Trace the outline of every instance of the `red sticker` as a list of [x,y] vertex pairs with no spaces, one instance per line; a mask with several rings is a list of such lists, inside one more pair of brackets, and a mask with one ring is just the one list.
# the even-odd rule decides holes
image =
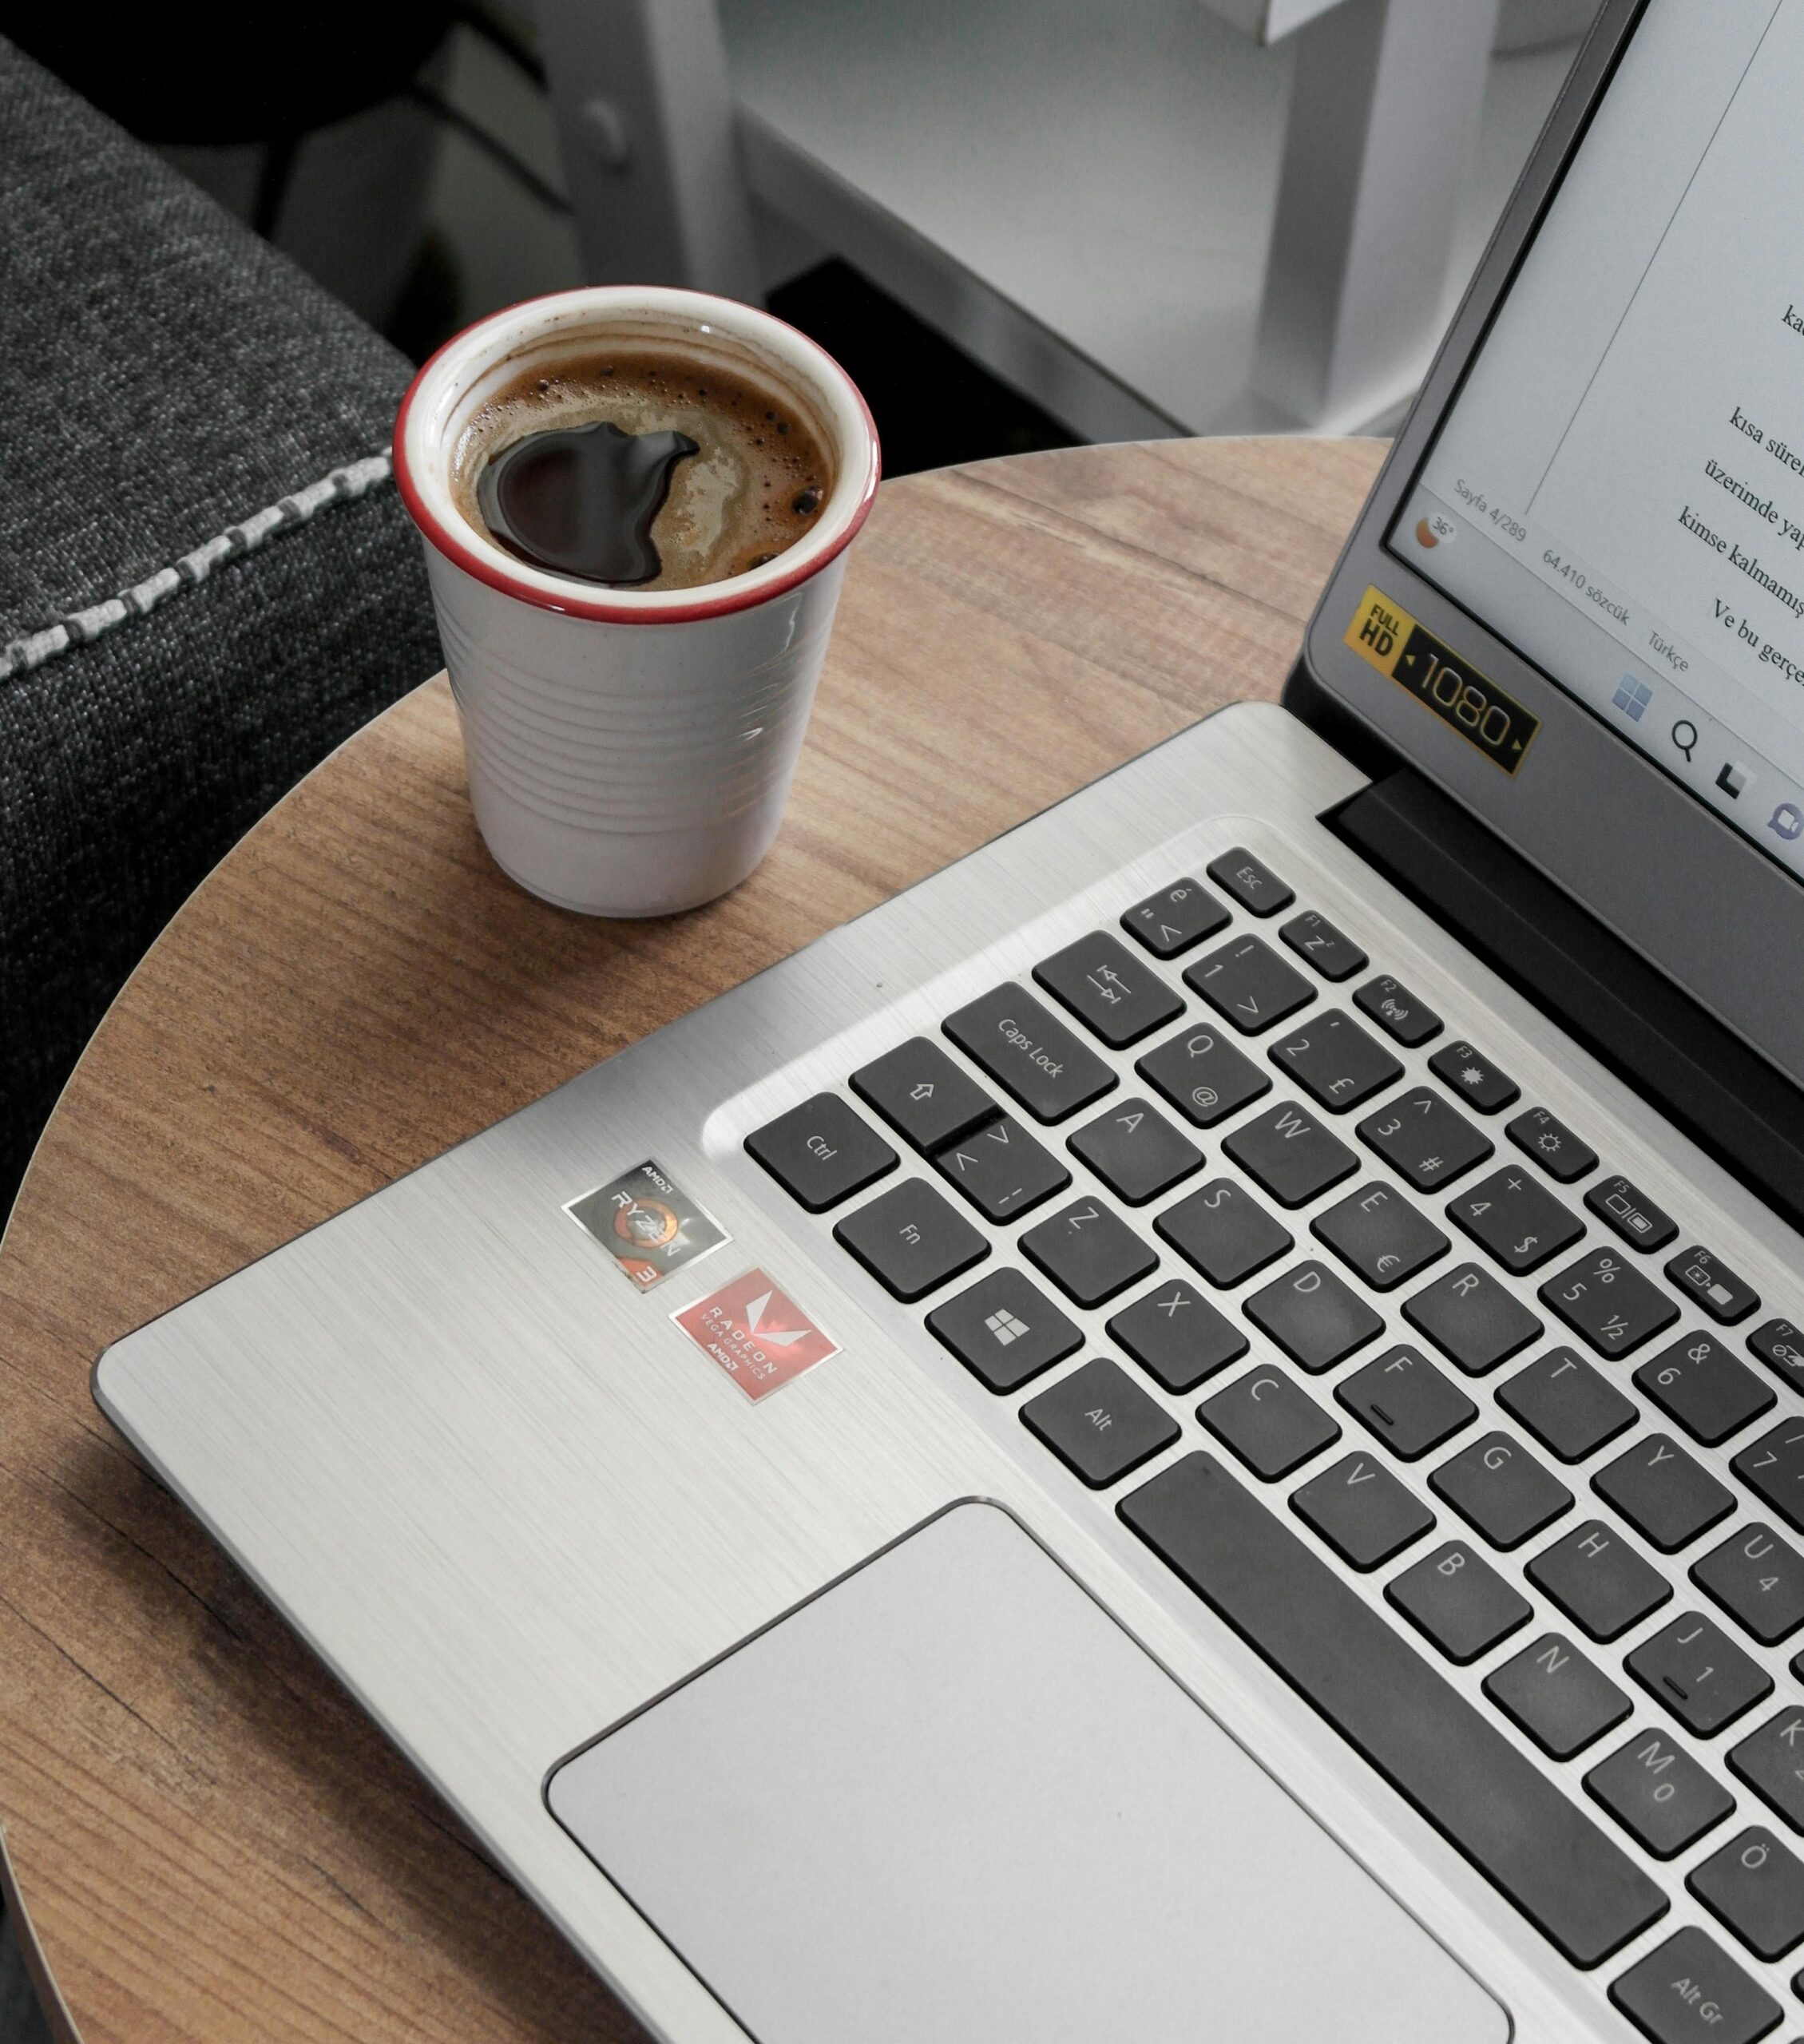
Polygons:
[[755,1400],[759,1400],[838,1352],[838,1345],[760,1269],[753,1269],[671,1317],[678,1326]]

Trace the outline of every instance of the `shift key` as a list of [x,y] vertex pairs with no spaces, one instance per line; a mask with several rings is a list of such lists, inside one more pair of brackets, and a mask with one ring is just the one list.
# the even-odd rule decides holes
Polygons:
[[1044,1123],[1063,1120],[1116,1086],[1116,1076],[1106,1064],[1036,998],[1014,982],[1005,982],[946,1019],[945,1033],[1031,1114]]

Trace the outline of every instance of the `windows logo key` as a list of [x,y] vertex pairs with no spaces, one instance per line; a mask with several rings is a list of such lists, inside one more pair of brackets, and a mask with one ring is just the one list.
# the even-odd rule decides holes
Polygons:
[[1651,700],[1652,692],[1650,686],[1632,675],[1624,675],[1612,697],[1613,704],[1632,721],[1639,722]]

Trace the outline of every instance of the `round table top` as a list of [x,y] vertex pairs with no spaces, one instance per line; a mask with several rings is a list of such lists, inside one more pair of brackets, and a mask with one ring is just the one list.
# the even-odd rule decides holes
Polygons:
[[636,2037],[637,2030],[184,1511],[153,1480],[90,1402],[89,1368],[105,1344],[636,1039],[972,849],[1230,699],[1274,695],[1383,450],[1370,442],[1225,440],[1076,449],[892,481],[855,550],[786,826],[765,865],[732,895],[690,915],[640,925],[587,921],[524,896],[488,860],[468,813],[457,723],[443,678],[428,682],[365,728],[271,812],[197,890],[149,954],[97,1032],[43,1135],[0,1251],[0,1823],[44,1956],[85,2044],[197,2038],[545,2040]]

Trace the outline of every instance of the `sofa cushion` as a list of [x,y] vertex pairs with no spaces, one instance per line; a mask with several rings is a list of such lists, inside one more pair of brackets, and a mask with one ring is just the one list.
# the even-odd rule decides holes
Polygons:
[[0,1215],[58,1088],[114,992],[171,913],[237,838],[327,751],[441,664],[418,544],[387,473],[387,438],[410,366],[300,271],[19,52],[0,45]]

